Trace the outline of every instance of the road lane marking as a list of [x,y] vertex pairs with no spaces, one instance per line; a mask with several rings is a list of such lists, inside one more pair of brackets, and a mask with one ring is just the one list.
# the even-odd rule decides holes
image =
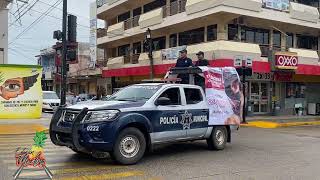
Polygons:
[[[103,170],[107,170],[119,168],[123,168],[123,166],[112,166],[100,165],[102,166],[86,167],[80,168],[76,168],[62,169],[50,170],[54,176],[70,174],[80,173],[87,172],[95,172]],[[43,171],[25,171],[27,172],[22,172],[20,177],[33,177],[43,175]]]
[[[68,167],[70,166],[75,167],[73,166],[80,167],[84,167],[92,165],[102,165],[96,162],[90,161],[86,161],[88,162],[72,162],[56,163],[48,163],[48,161],[46,165],[50,170],[50,168],[63,167]],[[10,170],[17,170],[18,167],[16,165],[12,165],[7,168]]]
[[103,174],[95,175],[89,175],[83,176],[69,177],[59,178],[56,180],[103,180],[112,179],[125,178],[139,176],[144,176],[145,173],[141,171],[126,171],[128,172],[114,173]]
[[[4,154],[2,150],[1,152],[0,159],[4,159],[13,158],[15,157],[15,151],[11,151],[11,153],[8,153]],[[60,153],[56,151],[58,150],[52,151],[50,151],[44,150],[44,154],[45,158],[50,157],[52,156],[57,157],[57,155]],[[63,152],[64,156],[66,154],[70,155],[68,154],[76,154],[76,153],[70,150],[71,151],[67,151]]]
[[[20,147],[21,151],[22,150],[25,148],[29,149],[33,146],[29,145],[31,146],[23,146],[7,147],[0,147],[0,150],[1,154],[10,153],[15,152],[18,147]],[[56,146],[44,146],[44,152],[57,151],[61,152],[62,151],[73,151],[71,150],[70,149],[66,147]]]

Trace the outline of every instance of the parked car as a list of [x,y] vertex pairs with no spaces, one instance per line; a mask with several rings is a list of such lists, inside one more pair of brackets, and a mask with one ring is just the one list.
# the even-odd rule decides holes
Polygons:
[[42,111],[45,112],[49,111],[52,112],[58,108],[60,104],[60,99],[56,93],[57,92],[51,91],[43,91],[43,100]]

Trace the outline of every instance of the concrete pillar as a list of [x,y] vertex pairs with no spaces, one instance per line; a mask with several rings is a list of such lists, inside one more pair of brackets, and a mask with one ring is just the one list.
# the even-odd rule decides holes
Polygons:
[[228,38],[228,31],[227,24],[225,23],[218,23],[217,26],[217,40],[227,40]]
[[285,34],[281,33],[281,51],[286,51],[286,47],[287,49],[286,45],[287,37]]
[[170,35],[168,32],[166,35],[166,46],[165,44],[166,49],[169,48],[171,47],[169,47],[170,45]]
[[207,39],[208,30],[208,26],[206,24],[204,32],[204,42],[205,42],[209,41]]
[[0,9],[0,44],[0,64],[7,64],[8,62],[8,9]]
[[273,47],[273,29],[269,29],[271,30],[268,32],[270,32],[269,43],[269,49],[271,49],[272,51]]
[[295,33],[293,36],[293,48],[297,48],[297,37]]
[[238,25],[238,39],[241,43],[241,27],[242,26]]

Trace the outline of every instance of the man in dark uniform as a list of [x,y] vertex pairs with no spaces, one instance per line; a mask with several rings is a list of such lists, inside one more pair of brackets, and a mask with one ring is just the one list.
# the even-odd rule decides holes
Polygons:
[[208,66],[209,64],[208,60],[204,59],[204,52],[200,51],[196,54],[198,58],[198,60],[195,65],[196,66]]
[[[187,50],[185,49],[180,51],[180,56],[177,60],[175,67],[192,67],[194,66],[191,59],[187,57]],[[178,77],[179,78],[181,79],[181,83],[184,84],[189,84],[189,75],[187,74],[179,74]]]
[[[195,66],[209,66],[209,64],[208,60],[204,59],[204,52],[200,51],[196,54],[198,58],[198,60],[195,64]],[[197,74],[195,76],[195,84],[202,87],[205,91],[205,81],[204,77],[201,76]]]

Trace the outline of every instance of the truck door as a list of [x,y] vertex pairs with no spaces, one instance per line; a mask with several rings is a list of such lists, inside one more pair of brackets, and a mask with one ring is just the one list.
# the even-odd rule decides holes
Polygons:
[[184,99],[185,107],[186,108],[188,113],[192,115],[192,119],[190,123],[190,125],[187,130],[187,136],[188,138],[192,138],[203,137],[206,133],[208,128],[209,112],[205,99],[203,96],[200,88],[183,88]]
[[152,118],[152,122],[154,130],[154,131],[151,135],[152,141],[157,143],[158,142],[170,141],[179,139],[183,139],[186,138],[186,130],[185,130],[180,122],[180,114],[185,112],[184,111],[184,107],[185,108],[182,104],[181,99],[181,89],[178,87],[173,87],[167,89],[163,91],[159,97],[157,99],[161,97],[165,97],[170,99],[170,104],[166,105],[158,105],[153,113]]

